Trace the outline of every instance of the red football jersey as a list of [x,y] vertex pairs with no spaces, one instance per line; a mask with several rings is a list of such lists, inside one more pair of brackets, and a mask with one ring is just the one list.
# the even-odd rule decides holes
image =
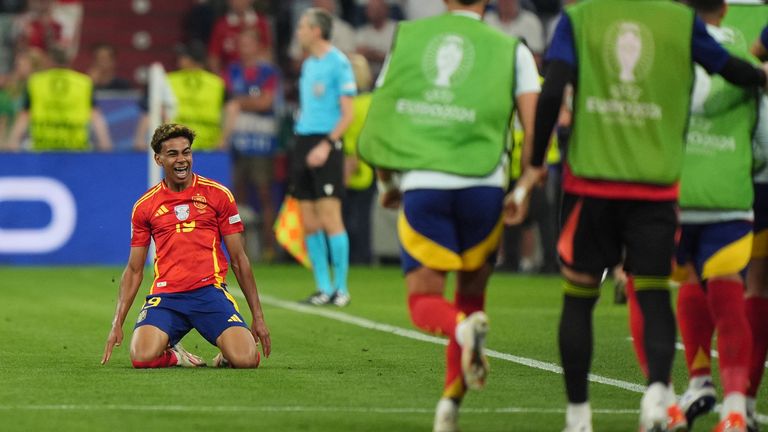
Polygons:
[[156,246],[156,257],[154,263],[154,279],[150,293],[154,294],[187,291],[211,284],[219,286],[225,282],[228,265],[222,246],[223,236],[240,232],[244,230],[233,195],[227,188],[216,182],[195,174],[191,186],[180,192],[171,191],[163,181],[145,193],[134,205],[132,215],[132,228],[131,247],[149,246],[152,237]]
[[271,34],[268,22],[264,16],[254,12],[248,12],[243,19],[234,14],[229,14],[218,19],[215,23],[212,32],[208,48],[209,55],[219,58],[223,71],[230,63],[239,59],[237,43],[237,38],[242,31],[248,29],[253,29],[257,30],[261,46],[265,49],[271,49]]

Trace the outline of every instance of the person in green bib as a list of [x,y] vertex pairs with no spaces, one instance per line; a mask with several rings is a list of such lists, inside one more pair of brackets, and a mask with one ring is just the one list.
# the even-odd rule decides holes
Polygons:
[[[765,164],[764,157],[767,143],[768,119],[764,95],[758,95],[756,89],[744,89],[728,83],[720,76],[711,77],[697,64],[680,186],[679,205],[680,209],[681,235],[677,245],[674,279],[680,283],[677,305],[678,318],[689,376],[689,387],[680,399],[680,408],[685,412],[689,428],[697,417],[711,411],[717,398],[711,375],[710,358],[713,332],[717,330],[721,382],[724,390],[720,430],[744,430],[748,416],[754,422],[754,398],[751,409],[747,409],[746,394],[751,347],[750,330],[744,297],[744,281],[741,275],[750,259],[753,236],[753,190],[752,167]],[[727,10],[724,0],[690,0],[689,4],[706,24],[708,33],[734,56],[750,60],[746,43],[733,28],[719,27]],[[633,338],[642,339],[641,326],[633,325]],[[636,298],[630,291],[630,311],[637,311]]]
[[[225,147],[231,133],[231,128],[222,130],[224,105],[227,98],[226,84],[222,78],[204,69],[206,58],[206,50],[204,45],[197,40],[188,44],[176,46],[178,69],[167,74],[167,81],[175,100],[174,115],[169,121],[187,126],[196,131],[197,136],[196,143],[197,150],[210,151]],[[148,146],[148,138],[147,134],[149,123],[147,100],[143,100],[140,104],[143,114],[135,133],[134,150],[146,150]]]
[[568,400],[565,432],[592,432],[592,414],[588,399],[588,377],[593,348],[592,313],[599,296],[603,272],[623,261],[624,270],[631,276],[643,318],[643,345],[647,358],[647,388],[642,398],[639,423],[641,432],[679,430],[686,427],[686,419],[676,403],[669,381],[675,351],[676,329],[670,298],[668,279],[674,254],[677,217],[678,182],[682,169],[694,62],[737,85],[752,88],[766,85],[766,71],[731,55],[709,35],[703,22],[688,7],[669,0],[589,0],[568,6],[558,24],[545,60],[549,65],[537,108],[532,162],[516,186],[515,203],[524,203],[530,189],[544,176],[543,160],[560,107],[565,86],[571,82],[575,88],[573,126],[563,173],[562,231],[557,245],[564,278],[564,298],[558,338]]
[[[358,151],[362,159],[377,167],[381,202],[385,207],[402,208],[398,221],[398,234],[401,246],[401,262],[408,294],[408,306],[411,319],[419,329],[448,336],[444,391],[437,405],[434,426],[434,431],[457,431],[460,405],[468,389],[481,389],[489,372],[484,352],[484,342],[489,326],[485,310],[485,290],[494,265],[503,226],[502,217],[508,174],[508,140],[513,115],[517,110],[526,138],[522,159],[524,164],[530,155],[534,108],[540,88],[537,69],[532,53],[519,39],[508,36],[480,21],[488,0],[446,0],[448,14],[400,24],[393,45],[374,91],[370,109],[358,142]],[[457,285],[453,302],[444,298],[448,272],[456,272]]]
[[[86,75],[68,68],[69,60],[67,53],[59,49],[51,49],[48,53],[52,67],[30,75],[23,101],[23,109],[18,115],[11,131],[8,142],[8,149],[16,151],[21,150],[23,137],[28,130],[30,139],[28,149],[35,151],[88,151],[94,148],[100,151],[108,151],[113,148],[106,122],[94,101],[92,80]],[[92,128],[96,139],[93,148],[89,138],[90,128]]]

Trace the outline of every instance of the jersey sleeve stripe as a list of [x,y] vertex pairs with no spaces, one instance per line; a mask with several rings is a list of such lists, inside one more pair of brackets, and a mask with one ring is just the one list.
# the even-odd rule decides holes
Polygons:
[[145,201],[150,198],[155,194],[161,189],[161,184],[158,184],[147,192],[141,197],[140,197],[134,205],[132,209],[131,216],[132,219],[135,213],[135,212],[139,205]]
[[216,182],[200,177],[200,179],[199,183],[203,185],[214,187],[221,190],[226,194],[229,199],[230,202],[234,202],[234,198],[232,194],[229,190],[229,189],[222,185]]

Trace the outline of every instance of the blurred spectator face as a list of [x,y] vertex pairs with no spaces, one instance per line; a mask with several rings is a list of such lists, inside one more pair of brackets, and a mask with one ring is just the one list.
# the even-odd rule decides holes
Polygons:
[[313,1],[314,7],[315,7],[323,9],[329,12],[330,14],[335,15],[336,13],[336,1],[334,0],[315,0]]
[[384,22],[388,18],[389,12],[389,6],[386,0],[369,0],[366,10],[366,14],[369,21],[374,24],[379,24]]
[[244,13],[250,10],[252,10],[252,6],[253,0],[228,0],[229,11],[240,14]]
[[184,70],[188,69],[192,69],[198,67],[197,63],[188,55],[182,54],[177,57],[177,63],[178,69]]
[[297,27],[296,34],[297,39],[300,45],[304,50],[308,50],[314,41],[320,37],[320,29],[317,27],[311,25],[309,16],[304,15],[306,16],[302,16]]
[[239,35],[237,43],[239,56],[243,61],[260,57],[260,47],[258,35],[255,31],[244,31]]
[[497,8],[500,16],[504,17],[513,18],[517,16],[519,12],[519,7],[518,0],[498,0]]
[[106,71],[110,71],[114,70],[115,66],[115,55],[114,51],[111,47],[107,46],[99,46],[94,50],[93,55],[92,62],[92,66],[97,69]]
[[14,62],[14,74],[16,78],[22,80],[27,78],[34,72],[35,68],[32,56],[28,53],[22,52],[16,55]]

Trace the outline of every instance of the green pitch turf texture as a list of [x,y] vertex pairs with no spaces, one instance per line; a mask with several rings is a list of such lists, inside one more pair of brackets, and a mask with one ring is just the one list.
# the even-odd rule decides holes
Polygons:
[[[413,331],[407,313],[402,277],[397,267],[351,268],[350,283],[353,301],[347,309],[296,307],[296,301],[312,292],[312,274],[297,266],[257,266],[255,272],[273,342],[273,353],[257,370],[197,369],[132,370],[127,349],[134,321],[151,276],[150,268],[124,328],[127,339],[105,367],[99,364],[114,309],[120,268],[89,267],[65,268],[0,267],[0,431],[159,431],[182,430],[229,431],[431,431],[433,410],[442,390],[444,346],[368,327],[374,322]],[[562,378],[559,373],[509,361],[531,359],[557,365],[556,333],[561,297],[558,278],[494,274],[486,303],[492,326],[487,345],[507,359],[491,358],[491,373],[485,390],[467,394],[459,423],[464,431],[560,431],[563,425],[565,401]],[[608,283],[595,313],[596,340],[592,373],[638,385],[643,381],[634,359],[628,338],[626,306],[614,305]],[[595,431],[636,431],[640,393],[613,385],[590,383]],[[187,349],[210,360],[217,350],[193,331],[183,341]],[[682,354],[677,352],[674,376],[679,393],[686,382]],[[695,430],[710,431],[717,419],[714,414],[698,422]],[[328,311],[327,317],[310,313]],[[361,322],[340,319],[363,318]]]

